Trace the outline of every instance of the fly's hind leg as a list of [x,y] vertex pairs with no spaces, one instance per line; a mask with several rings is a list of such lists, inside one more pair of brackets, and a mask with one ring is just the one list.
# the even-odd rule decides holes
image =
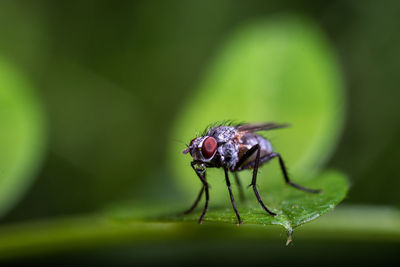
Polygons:
[[279,159],[279,163],[284,177],[286,183],[291,186],[297,189],[301,190],[305,192],[314,193],[321,193],[322,191],[323,190],[310,189],[297,184],[291,181],[288,175],[287,170],[285,166],[284,162],[280,154],[273,152],[275,153],[271,153],[270,158],[272,158],[276,157]]

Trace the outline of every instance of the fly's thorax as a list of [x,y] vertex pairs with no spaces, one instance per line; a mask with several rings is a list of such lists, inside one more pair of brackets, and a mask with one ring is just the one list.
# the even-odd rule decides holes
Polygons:
[[225,143],[229,141],[230,140],[232,140],[237,133],[237,131],[234,127],[230,126],[219,126],[214,128],[213,128],[208,131],[208,136],[212,136],[216,139],[218,143]]
[[238,143],[231,140],[218,147],[218,153],[220,157],[221,165],[223,165],[229,167],[229,168],[235,166],[239,159],[239,145]]

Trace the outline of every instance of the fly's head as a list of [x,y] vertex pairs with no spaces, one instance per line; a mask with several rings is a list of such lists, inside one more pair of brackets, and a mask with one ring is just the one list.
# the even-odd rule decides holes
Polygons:
[[190,153],[190,154],[194,160],[194,161],[205,162],[210,162],[214,157],[217,151],[218,146],[218,142],[217,141],[214,137],[210,136],[200,136],[202,137],[193,138],[189,145],[183,152],[183,154],[185,154]]

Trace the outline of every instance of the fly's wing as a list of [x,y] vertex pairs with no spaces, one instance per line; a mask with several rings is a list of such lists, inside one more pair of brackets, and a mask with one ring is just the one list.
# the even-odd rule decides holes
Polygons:
[[242,124],[238,125],[235,127],[238,131],[251,132],[264,131],[282,128],[288,127],[291,125],[289,124],[279,124],[271,122],[267,123],[256,123]]

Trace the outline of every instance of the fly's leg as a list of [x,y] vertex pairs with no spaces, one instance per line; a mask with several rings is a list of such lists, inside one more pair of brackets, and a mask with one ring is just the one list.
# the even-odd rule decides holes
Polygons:
[[232,205],[237,217],[239,225],[240,224],[242,223],[242,222],[239,214],[235,203],[233,194],[231,188],[231,186],[228,173],[228,170],[225,166],[224,169],[226,182],[229,192],[231,200]]
[[201,197],[201,194],[204,188],[205,191],[206,199],[204,208],[200,217],[198,221],[199,224],[201,224],[204,217],[208,209],[209,199],[209,188],[205,175],[205,171],[201,171],[195,168],[196,163],[197,164],[194,160],[191,164],[192,167],[203,184],[203,188],[200,193],[198,197],[198,198],[193,205],[195,207],[192,207],[188,210],[189,212],[194,209]]
[[208,209],[209,199],[209,190],[208,183],[206,181],[204,176],[204,182],[205,180],[204,184],[206,199],[205,205],[202,213],[198,221],[199,224],[202,224],[203,217],[204,217]]
[[305,192],[314,193],[321,193],[322,191],[323,190],[310,189],[299,185],[291,181],[288,175],[287,170],[285,166],[284,162],[280,154],[278,153],[271,153],[271,158],[277,157],[279,159],[279,163],[286,183],[291,186],[297,189],[301,190]]
[[246,201],[245,200],[245,196],[244,194],[242,185],[238,176],[237,172],[233,172],[235,180],[236,183],[239,189],[239,197],[242,202]]
[[250,185],[251,186],[253,187],[253,190],[256,196],[256,197],[260,204],[267,213],[271,215],[276,216],[276,214],[272,212],[266,207],[261,198],[256,187],[256,182],[258,170],[258,168],[260,161],[260,148],[259,144],[256,144],[247,151],[246,152],[241,159],[237,163],[234,171],[240,170],[244,162],[248,159],[256,152],[256,158],[254,162],[253,172],[252,181]]
[[256,180],[257,178],[258,168],[260,160],[260,148],[259,144],[254,145],[249,151],[252,150],[256,150],[256,157],[253,172],[252,182],[251,185],[260,204],[267,213],[271,215],[276,216],[276,214],[272,212],[266,207],[261,198],[256,187]]
[[192,212],[196,207],[198,204],[198,203],[201,199],[202,195],[204,191],[204,184],[201,188],[201,189],[194,203],[193,204],[188,210],[184,211],[184,214],[188,214]]

